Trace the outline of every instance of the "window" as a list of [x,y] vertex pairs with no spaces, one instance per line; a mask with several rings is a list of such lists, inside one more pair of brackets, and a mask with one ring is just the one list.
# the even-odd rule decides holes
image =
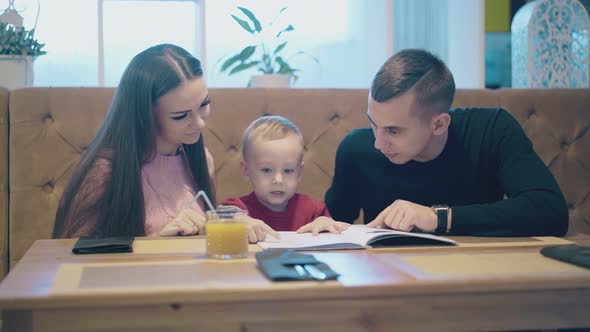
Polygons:
[[[35,61],[35,86],[116,86],[124,69],[134,55],[149,46],[161,43],[174,43],[200,56],[201,44],[201,9],[199,0],[170,0],[164,1],[146,0],[40,0],[41,9],[37,26],[36,35],[40,41],[45,42],[47,54],[40,57]],[[33,27],[38,1],[28,0],[20,0],[15,3],[20,11],[17,3],[26,2],[23,13],[26,28]]]
[[171,43],[182,47],[200,58],[201,51],[200,42],[200,30],[198,22],[200,21],[200,9],[196,1],[188,1],[118,0],[99,0],[99,11],[102,4],[102,33],[104,44],[103,50],[104,54],[104,86],[117,86],[124,70],[134,55],[151,46],[163,43]]
[[240,13],[235,7],[240,6],[248,8],[262,21],[272,20],[283,6],[289,7],[280,18],[284,25],[292,24],[296,29],[288,33],[288,44],[282,52],[287,58],[299,51],[303,51],[318,59],[319,64],[306,56],[294,56],[289,62],[293,67],[301,70],[296,87],[331,88],[367,88],[372,78],[380,66],[390,54],[391,42],[388,32],[388,0],[292,0],[222,1],[217,0],[206,2],[206,53],[208,61],[207,78],[209,86],[218,87],[242,87],[246,86],[250,76],[257,73],[255,69],[229,76],[219,71],[223,60],[237,53],[243,48],[253,43],[251,35],[239,27],[230,15]]
[[[483,41],[479,38],[483,17],[482,1],[463,0],[427,1],[403,0],[208,0],[16,0],[15,5],[25,18],[25,27],[33,27],[39,2],[41,7],[36,33],[40,41],[45,42],[47,54],[35,60],[35,86],[116,86],[124,69],[134,55],[149,46],[161,43],[175,43],[185,48],[202,60],[209,87],[245,87],[251,75],[256,73],[255,69],[230,76],[219,71],[224,60],[252,42],[250,34],[242,30],[231,18],[230,13],[238,14],[237,6],[249,7],[262,21],[271,20],[282,7],[288,7],[282,20],[296,29],[287,33],[289,45],[282,52],[288,58],[300,50],[318,59],[319,64],[306,56],[297,56],[291,59],[290,64],[300,70],[299,79],[294,86],[304,88],[368,88],[374,75],[384,61],[396,50],[407,47],[424,47],[440,55],[449,65],[460,88],[483,88]],[[449,15],[439,15],[444,10]],[[414,36],[423,36],[418,41]],[[436,3],[437,9],[430,8]]]

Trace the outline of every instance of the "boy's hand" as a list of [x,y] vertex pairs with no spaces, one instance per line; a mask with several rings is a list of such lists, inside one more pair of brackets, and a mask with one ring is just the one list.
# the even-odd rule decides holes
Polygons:
[[182,235],[186,236],[188,235],[205,234],[205,227],[206,221],[205,216],[190,208],[185,208],[171,221],[159,232],[159,236],[173,236]]
[[316,235],[323,231],[327,231],[331,233],[339,234],[342,231],[347,229],[351,225],[343,222],[338,222],[328,217],[320,216],[313,221],[299,228],[296,232],[299,233],[303,233],[310,232],[314,235]]
[[245,216],[244,218],[248,225],[248,241],[253,244],[265,240],[267,233],[278,239],[280,238],[280,234],[274,230],[269,226],[262,221],[251,217]]

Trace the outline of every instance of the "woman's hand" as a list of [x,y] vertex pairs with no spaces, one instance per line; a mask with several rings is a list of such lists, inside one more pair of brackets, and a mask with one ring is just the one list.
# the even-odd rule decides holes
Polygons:
[[329,231],[327,232],[338,234],[347,229],[351,225],[347,223],[334,221],[331,217],[320,216],[313,221],[301,227],[297,231],[297,233],[303,233],[310,232],[314,235],[316,235],[323,231]]
[[186,236],[188,235],[205,234],[205,227],[206,221],[205,216],[199,213],[195,210],[190,208],[185,208],[171,221],[159,232],[159,236],[174,236],[181,235]]

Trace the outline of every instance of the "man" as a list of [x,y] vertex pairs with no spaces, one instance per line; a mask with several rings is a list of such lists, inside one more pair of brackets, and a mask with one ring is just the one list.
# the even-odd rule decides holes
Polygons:
[[534,151],[530,141],[516,120],[506,110],[477,108],[449,110],[454,98],[455,84],[451,72],[439,58],[424,50],[403,50],[386,61],[374,78],[368,99],[368,120],[371,128],[355,129],[344,138],[337,151],[335,173],[332,184],[325,196],[325,201],[334,220],[353,222],[363,209],[365,221],[371,227],[388,227],[404,231],[418,230],[459,235],[502,236],[565,235],[568,225],[568,212],[564,198],[552,174]]

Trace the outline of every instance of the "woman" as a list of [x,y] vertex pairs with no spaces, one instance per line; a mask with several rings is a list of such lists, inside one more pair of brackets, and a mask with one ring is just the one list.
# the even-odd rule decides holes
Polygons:
[[62,197],[58,208],[53,234],[54,239],[84,236],[101,237],[119,236],[188,235],[203,233],[205,221],[203,203],[187,206],[196,192],[202,189],[212,200],[214,196],[213,159],[204,146],[202,132],[210,112],[208,92],[200,61],[182,48],[174,45],[162,44],[147,49],[135,56],[125,70],[104,122],[76,169]]

